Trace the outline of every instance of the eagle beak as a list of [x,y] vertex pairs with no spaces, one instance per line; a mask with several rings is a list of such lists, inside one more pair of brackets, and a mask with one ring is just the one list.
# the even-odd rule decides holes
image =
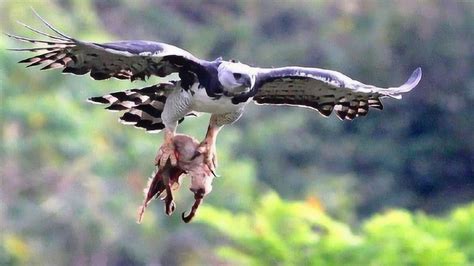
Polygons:
[[249,76],[244,76],[243,79],[243,85],[248,88],[249,88],[253,87],[253,83],[251,77]]

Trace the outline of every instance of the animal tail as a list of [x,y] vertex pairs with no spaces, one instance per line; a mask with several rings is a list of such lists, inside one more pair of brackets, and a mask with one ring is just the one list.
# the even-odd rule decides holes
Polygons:
[[[95,104],[105,104],[110,106],[104,108],[110,111],[117,112],[123,111],[125,113],[118,119],[121,124],[132,125],[137,128],[145,129],[147,132],[154,133],[160,132],[165,126],[162,121],[161,117],[167,97],[171,91],[175,88],[176,82],[166,82],[153,85],[148,87],[131,89],[130,90],[115,92],[101,96],[89,98],[88,101]],[[184,118],[179,121],[182,122]]]

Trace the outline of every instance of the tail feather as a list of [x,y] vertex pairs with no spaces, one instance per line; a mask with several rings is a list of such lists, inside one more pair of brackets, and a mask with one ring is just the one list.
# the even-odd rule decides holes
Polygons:
[[158,132],[165,127],[162,122],[161,115],[164,106],[164,102],[156,101],[155,100],[145,104],[141,104],[127,110],[122,117],[118,118],[120,123],[132,125],[137,128],[145,129],[147,131],[151,133]]
[[134,127],[144,129],[148,132],[153,133],[161,131],[165,127],[162,121],[161,117],[168,94],[175,86],[175,82],[169,82],[167,83],[162,83],[147,87],[141,88],[137,88],[124,91],[115,92],[102,96],[89,98],[88,101],[95,104],[104,104],[109,105],[105,109],[112,111],[123,111],[124,113],[119,119],[120,124],[133,125]]

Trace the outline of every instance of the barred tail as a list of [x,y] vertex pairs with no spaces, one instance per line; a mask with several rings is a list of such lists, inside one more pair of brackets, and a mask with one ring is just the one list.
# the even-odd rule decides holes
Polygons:
[[147,87],[115,92],[102,96],[89,98],[88,101],[95,104],[106,104],[110,105],[104,109],[111,111],[124,111],[124,113],[118,120],[123,124],[132,125],[137,128],[145,129],[147,132],[156,133],[162,130],[165,126],[162,122],[161,115],[169,92],[174,89],[176,83],[173,82],[169,83],[162,83]]

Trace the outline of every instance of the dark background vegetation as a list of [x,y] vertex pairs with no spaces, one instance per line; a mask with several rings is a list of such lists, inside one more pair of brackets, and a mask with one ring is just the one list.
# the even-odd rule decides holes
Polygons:
[[[386,99],[384,112],[371,111],[367,117],[350,122],[340,121],[335,117],[325,118],[308,109],[285,107],[251,106],[237,123],[224,129],[218,139],[219,175],[195,223],[184,225],[177,216],[165,217],[161,202],[153,202],[142,225],[135,224],[136,210],[142,199],[142,189],[153,168],[153,159],[163,137],[118,124],[116,115],[84,102],[86,98],[117,90],[143,86],[144,82],[94,81],[86,77],[60,75],[58,71],[41,72],[15,63],[28,55],[9,52],[4,48],[23,46],[3,36],[0,40],[1,153],[0,220],[1,227],[0,264],[119,265],[272,264],[278,261],[285,265],[359,263],[434,265],[425,257],[418,257],[415,247],[425,239],[439,239],[431,252],[443,257],[435,263],[463,264],[474,261],[474,224],[464,216],[474,214],[473,207],[448,214],[460,204],[469,204],[474,198],[474,118],[471,112],[474,100],[474,1],[269,1],[192,1],[58,0],[17,1],[1,0],[0,5],[0,30],[34,36],[14,21],[18,20],[39,28],[41,24],[32,14],[30,6],[63,32],[83,40],[106,41],[121,39],[145,39],[162,41],[181,47],[202,58],[211,59],[221,56],[228,60],[234,58],[251,65],[269,67],[290,65],[313,66],[337,70],[363,82],[383,86],[400,85],[417,66],[423,69],[423,77],[418,87],[401,100]],[[348,234],[335,234],[347,250],[330,245],[314,246],[305,261],[295,261],[301,243],[323,245],[315,239],[333,239],[323,231],[338,232],[343,223]],[[184,121],[180,131],[201,138],[205,132],[208,115]],[[178,213],[191,205],[191,193],[183,189],[177,196]],[[391,242],[400,244],[400,252],[380,249],[380,261],[375,248]],[[257,234],[255,230],[262,221],[280,229]],[[408,252],[413,247],[414,261],[398,261],[402,252]],[[322,215],[310,219],[302,214],[308,208]],[[292,245],[291,238],[306,227],[308,231]],[[377,234],[386,235],[389,230],[394,232],[394,238],[378,239]],[[414,242],[397,239],[404,234],[413,235]],[[314,231],[314,218],[323,229]],[[227,232],[230,227],[242,233],[237,235]],[[386,212],[394,208],[402,208],[409,211]],[[286,212],[295,219],[287,221]],[[454,252],[444,256],[446,250]]]

